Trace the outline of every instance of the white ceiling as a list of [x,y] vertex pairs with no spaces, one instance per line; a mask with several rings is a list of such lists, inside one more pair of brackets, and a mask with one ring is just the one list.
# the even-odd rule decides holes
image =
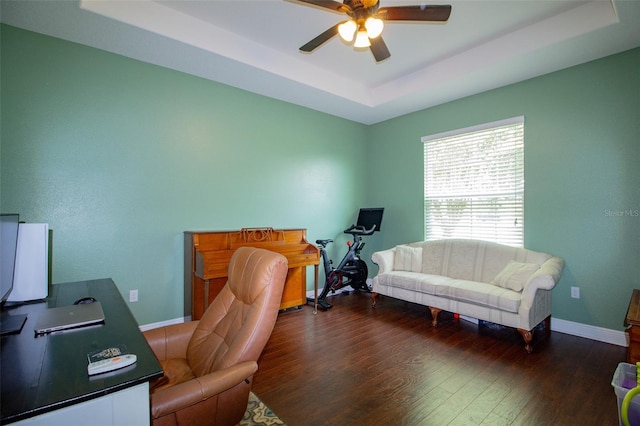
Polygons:
[[392,22],[385,26],[383,37],[391,53],[390,59],[377,64],[369,51],[356,51],[336,37],[309,54],[299,52],[299,47],[333,25],[345,19],[346,15],[290,0],[189,1],[185,0],[91,0],[71,1],[1,0],[0,19],[7,24],[83,44],[184,72],[366,124],[370,124],[592,60],[640,46],[640,1],[636,0],[533,0],[481,0],[425,1],[381,0],[381,6],[428,4],[452,4],[452,14],[447,24],[405,23]]

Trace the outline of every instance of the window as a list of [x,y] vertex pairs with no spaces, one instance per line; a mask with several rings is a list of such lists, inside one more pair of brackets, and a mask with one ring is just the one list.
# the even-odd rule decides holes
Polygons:
[[449,238],[469,238],[486,240],[514,246],[523,246],[524,186],[524,117],[514,118],[450,132],[423,137],[424,149],[424,186],[425,240]]

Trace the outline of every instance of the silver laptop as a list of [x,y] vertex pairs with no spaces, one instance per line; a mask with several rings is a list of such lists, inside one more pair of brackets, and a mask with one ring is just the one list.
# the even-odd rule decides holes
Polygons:
[[47,309],[41,312],[34,328],[35,334],[43,334],[101,323],[104,322],[105,317],[100,302],[93,302],[95,303],[73,305]]

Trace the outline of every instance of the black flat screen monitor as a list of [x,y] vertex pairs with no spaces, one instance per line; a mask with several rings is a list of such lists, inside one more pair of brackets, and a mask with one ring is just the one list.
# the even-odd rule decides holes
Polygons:
[[0,303],[4,303],[11,293],[13,286],[14,271],[17,247],[19,222],[19,214],[1,214],[0,219]]
[[375,231],[380,231],[381,224],[384,208],[361,208],[358,217],[356,226],[361,226],[368,230],[374,225],[376,225]]
[[[19,224],[19,214],[0,214],[0,303],[3,307],[13,288],[14,282],[14,275],[17,249]],[[6,334],[20,332],[26,320],[26,315],[10,315],[3,312],[0,316],[0,334]]]

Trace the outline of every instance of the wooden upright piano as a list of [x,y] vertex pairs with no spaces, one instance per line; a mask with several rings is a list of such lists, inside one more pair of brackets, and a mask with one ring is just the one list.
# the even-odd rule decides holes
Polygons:
[[317,269],[320,262],[319,249],[314,245],[307,243],[305,229],[244,228],[237,231],[186,231],[184,252],[185,262],[184,272],[185,276],[185,315],[191,314],[192,320],[200,319],[209,305],[213,301],[227,281],[228,267],[232,254],[238,247],[247,246],[257,247],[280,253],[287,258],[289,267],[282,298],[280,309],[285,309],[306,304],[306,267],[312,265],[316,267],[315,274],[317,280]]

